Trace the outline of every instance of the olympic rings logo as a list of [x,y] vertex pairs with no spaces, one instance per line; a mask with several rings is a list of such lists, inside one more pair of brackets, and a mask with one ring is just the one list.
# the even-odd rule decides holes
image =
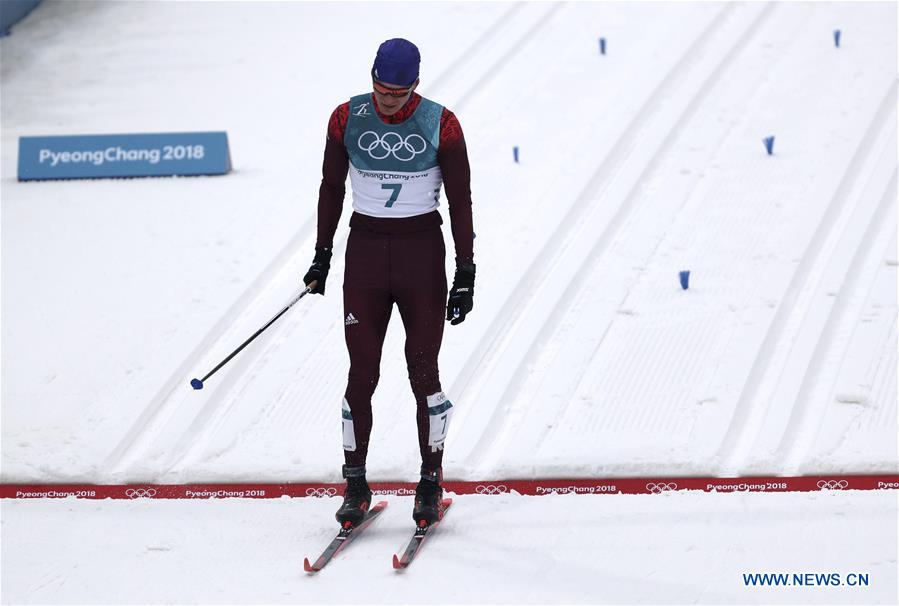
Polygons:
[[427,147],[425,139],[419,135],[414,133],[409,135],[404,139],[401,135],[395,132],[389,132],[381,136],[373,131],[366,131],[359,136],[357,143],[359,148],[367,152],[373,159],[382,160],[391,155],[399,161],[407,162],[412,160],[415,156],[424,152]]
[[848,482],[845,480],[821,480],[817,482],[818,489],[823,490],[842,490],[848,487]]
[[477,494],[492,495],[504,494],[508,492],[508,487],[504,485],[478,485],[475,490]]
[[675,490],[677,489],[677,484],[672,482],[670,483],[647,483],[646,488],[650,493],[655,494],[659,494],[663,492]]
[[148,489],[142,489],[144,488],[136,489],[131,489],[125,490],[125,495],[131,499],[144,498],[152,498],[157,494],[157,490],[152,488]]
[[305,491],[307,496],[311,496],[323,498],[324,497],[331,497],[337,495],[337,490],[332,487],[327,488],[309,488]]

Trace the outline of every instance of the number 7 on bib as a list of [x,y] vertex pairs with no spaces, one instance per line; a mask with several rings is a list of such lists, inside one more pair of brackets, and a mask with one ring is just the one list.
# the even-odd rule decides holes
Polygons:
[[388,189],[393,190],[385,206],[388,208],[392,207],[398,198],[402,188],[402,184],[382,184],[380,189]]

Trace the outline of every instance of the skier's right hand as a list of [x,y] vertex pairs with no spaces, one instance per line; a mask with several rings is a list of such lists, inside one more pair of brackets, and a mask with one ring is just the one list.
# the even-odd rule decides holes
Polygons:
[[311,293],[324,295],[327,276],[330,268],[330,261],[332,254],[332,249],[328,247],[316,248],[314,259],[310,268],[303,278],[304,287],[307,287],[312,281],[316,281],[317,283],[314,289],[310,291]]

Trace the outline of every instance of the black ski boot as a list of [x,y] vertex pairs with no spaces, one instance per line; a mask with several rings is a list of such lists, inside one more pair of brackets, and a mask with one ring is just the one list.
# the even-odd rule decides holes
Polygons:
[[440,482],[442,478],[442,469],[431,470],[421,469],[421,479],[416,489],[413,514],[413,518],[419,527],[427,526],[436,522],[442,518],[444,508],[442,503],[443,497],[443,492]]
[[365,477],[365,466],[351,467],[344,465],[342,469],[342,475],[347,481],[347,486],[344,495],[343,503],[336,513],[336,518],[342,528],[357,526],[363,521],[368,510],[372,499],[372,494]]

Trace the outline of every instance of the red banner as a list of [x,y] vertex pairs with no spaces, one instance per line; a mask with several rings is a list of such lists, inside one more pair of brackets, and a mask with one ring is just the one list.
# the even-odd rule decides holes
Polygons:
[[[442,484],[447,492],[462,495],[472,494],[489,495],[519,494],[524,495],[575,494],[658,494],[671,491],[698,490],[706,492],[804,492],[828,490],[899,490],[899,474],[883,475],[838,475],[783,477],[738,477],[734,478],[698,477],[587,479],[492,480],[488,481],[446,481]],[[319,483],[299,483],[261,484],[193,484],[171,485],[143,484],[121,485],[61,484],[0,484],[0,498],[28,499],[33,498],[134,499],[139,498],[175,499],[311,497],[328,497],[342,494],[343,484]],[[376,495],[412,496],[416,484],[399,482],[372,482],[370,486]]]

